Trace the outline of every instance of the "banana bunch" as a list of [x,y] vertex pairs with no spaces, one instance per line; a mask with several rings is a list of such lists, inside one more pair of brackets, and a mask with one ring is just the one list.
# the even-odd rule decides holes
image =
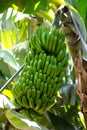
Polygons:
[[23,107],[28,109],[32,109],[34,111],[39,114],[42,114],[54,105],[56,100],[57,91],[62,85],[65,69],[67,65],[67,62],[68,56],[66,52],[65,39],[64,34],[58,30],[54,27],[50,28],[51,27],[39,27],[33,35],[30,40],[28,47],[28,49],[25,61],[25,66],[20,75],[18,80],[14,85],[12,91],[15,98],[16,103]]

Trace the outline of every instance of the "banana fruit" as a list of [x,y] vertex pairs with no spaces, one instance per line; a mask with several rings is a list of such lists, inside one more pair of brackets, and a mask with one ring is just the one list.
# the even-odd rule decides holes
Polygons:
[[65,73],[64,72],[68,63],[68,56],[66,52],[65,38],[64,34],[57,29],[56,28],[55,26],[50,28],[51,27],[46,27],[40,26],[32,36],[29,43],[28,48],[28,49],[25,60],[25,66],[22,71],[17,82],[14,85],[12,89],[12,90],[14,97],[14,98],[18,104],[19,105],[24,107],[25,108],[30,110],[32,114],[33,112],[35,115],[42,114],[54,105],[55,103],[57,92],[58,89],[62,86],[63,78]]

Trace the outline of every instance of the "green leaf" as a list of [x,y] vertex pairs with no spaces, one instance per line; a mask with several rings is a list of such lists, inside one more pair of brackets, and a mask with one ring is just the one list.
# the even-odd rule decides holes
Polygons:
[[67,2],[75,8],[77,8],[77,5],[76,0],[65,0],[63,1]]
[[[10,8],[4,12],[1,18],[1,31],[4,30],[15,30],[16,28],[14,23],[15,17],[16,17],[16,13],[13,12],[16,12],[11,8]],[[14,14],[15,14],[14,16],[13,14]]]
[[26,54],[27,46],[29,43],[30,42],[26,41],[22,43],[20,43],[16,45],[12,48],[12,51],[16,58],[19,63],[22,64],[24,63],[24,61]]
[[1,94],[0,95],[0,108],[8,108],[12,109],[15,108],[8,98],[5,96]]
[[83,19],[87,26],[87,1],[85,0],[78,0],[77,4],[78,6],[79,11]]
[[4,122],[5,123],[6,122],[6,118],[5,113],[6,113],[6,109],[2,108],[0,108],[0,122]]
[[[44,1],[40,0],[31,0],[33,1],[25,0],[27,1],[21,0],[16,0],[18,1],[14,0],[14,4],[19,7],[19,10],[24,12],[25,13],[31,14],[34,13],[39,10],[47,10],[48,8],[47,4],[47,0],[42,0]],[[30,6],[29,7],[29,5],[30,5]]]
[[59,92],[63,99],[63,103],[66,104],[75,105],[76,93],[75,94],[76,86],[78,85],[73,85],[69,84],[71,85],[67,84],[69,85],[64,85],[59,91]]
[[66,130],[64,129],[69,130],[75,130],[75,128],[62,118],[53,114],[54,113],[48,112],[48,114],[53,125],[55,129],[56,130]]
[[9,8],[12,4],[13,0],[3,0],[5,1],[1,0],[0,1],[0,13],[4,12],[5,10]]
[[5,50],[0,50],[0,70],[4,76],[10,78],[13,74],[19,67],[19,65],[13,56],[9,51]]
[[0,88],[3,86],[6,81],[6,79],[4,75],[3,75],[1,71],[0,72]]
[[37,123],[26,118],[17,112],[16,112],[12,110],[8,110],[6,114],[6,116],[9,121],[15,128],[22,129],[35,130],[48,130],[44,127],[40,127]]

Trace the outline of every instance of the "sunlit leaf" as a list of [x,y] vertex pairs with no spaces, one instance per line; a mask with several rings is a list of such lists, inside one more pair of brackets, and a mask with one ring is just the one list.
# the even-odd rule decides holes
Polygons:
[[[15,43],[16,41],[15,40],[16,40],[16,37],[15,36],[17,36],[15,35],[16,34],[15,32],[12,32],[10,30],[1,31],[1,41],[4,47],[8,49],[11,49],[13,45],[15,45]],[[14,35],[15,35],[15,36]]]
[[46,19],[51,22],[53,21],[53,19],[50,15],[49,12],[46,12],[42,10],[40,11],[38,11],[37,14],[39,16],[45,19]]
[[[4,71],[4,70],[2,70],[2,67],[5,67],[3,66],[4,64],[7,64],[7,67],[5,66],[7,71],[8,71],[7,68],[11,69],[10,67],[11,67],[16,70],[19,68],[19,65],[13,56],[11,52],[6,50],[0,50],[0,70]],[[10,73],[11,73],[11,70],[10,70]],[[3,64],[3,65],[2,65]],[[5,69],[5,68],[4,68]],[[6,72],[5,73],[6,73]]]
[[42,128],[44,127],[41,128],[37,123],[26,118],[20,114],[12,110],[9,110],[6,114],[6,116],[9,121],[15,128],[22,129],[35,130],[41,130],[39,129],[44,130],[48,130],[44,128],[46,127]]
[[85,130],[86,128],[86,126],[84,122],[85,122],[84,116],[82,112],[81,111],[78,113],[82,123],[84,127]]
[[0,95],[0,108],[8,108],[12,109],[15,108],[8,98],[5,96],[1,94]]

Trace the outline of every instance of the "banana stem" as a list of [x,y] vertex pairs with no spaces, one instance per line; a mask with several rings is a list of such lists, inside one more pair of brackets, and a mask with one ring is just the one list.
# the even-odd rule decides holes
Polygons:
[[4,90],[13,79],[21,72],[25,65],[23,65],[17,70],[19,71],[15,72],[15,74],[4,84],[0,90],[0,93]]

